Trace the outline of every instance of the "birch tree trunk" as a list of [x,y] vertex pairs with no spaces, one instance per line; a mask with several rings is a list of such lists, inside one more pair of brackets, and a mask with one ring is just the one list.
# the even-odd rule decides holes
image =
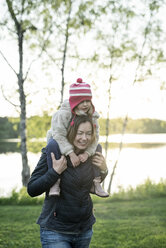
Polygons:
[[[105,128],[106,132],[105,136],[106,134],[105,149],[105,159],[107,162],[107,156],[109,143],[108,139],[109,137],[109,130],[110,118],[110,114],[111,98],[111,89],[112,81],[112,77],[110,74],[109,82],[108,97],[108,105],[107,116]],[[104,189],[104,182],[105,182],[104,180],[102,184],[102,185]],[[112,65],[111,63],[110,68],[111,70]]]
[[21,147],[22,165],[22,180],[23,186],[27,186],[28,180],[30,176],[30,170],[28,164],[27,152],[26,137],[26,97],[24,92],[24,88],[23,69],[23,39],[24,33],[20,26],[18,30],[18,37],[19,55],[19,69],[18,80],[19,90],[20,108],[20,129]]
[[[28,164],[27,152],[26,137],[26,97],[24,91],[24,87],[23,68],[23,49],[24,33],[25,31],[22,26],[22,20],[18,21],[13,9],[12,2],[13,1],[7,0],[6,1],[9,12],[14,23],[16,32],[17,34],[18,45],[19,59],[19,71],[17,75],[19,90],[20,111],[20,129],[21,147],[22,167],[22,182],[23,186],[27,186],[28,180],[30,176],[30,170]],[[23,5],[22,8],[23,10]]]
[[[109,112],[110,113],[111,97],[111,89],[112,81],[112,77],[110,74],[109,82],[108,97],[108,105],[107,116],[106,123],[106,127],[105,131],[106,129],[106,134],[104,135],[106,135],[105,150],[105,159],[107,159],[107,155],[109,142],[108,143],[109,131],[110,116]],[[110,70],[112,68],[111,64],[110,66]]]
[[109,183],[108,188],[109,195],[111,192],[111,188],[115,172],[119,159],[121,151],[123,147],[123,139],[127,124],[128,120],[128,115],[126,115],[126,116],[123,123],[123,127],[121,135],[121,141],[119,147],[118,155],[113,167],[112,173],[111,174]]
[[65,41],[63,55],[62,63],[61,72],[62,77],[61,84],[61,96],[60,105],[61,105],[63,101],[64,91],[65,82],[64,81],[64,77],[65,65],[66,59],[67,47],[69,35],[69,27],[70,17],[72,5],[72,1],[69,1],[69,8],[67,20],[66,26],[65,37]]

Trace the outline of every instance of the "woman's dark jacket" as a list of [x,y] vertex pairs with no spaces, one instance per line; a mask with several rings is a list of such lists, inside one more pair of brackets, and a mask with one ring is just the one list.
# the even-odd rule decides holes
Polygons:
[[[74,168],[71,163],[69,156],[66,157],[67,161],[67,169],[60,175],[52,168],[48,168],[47,163],[47,159],[46,148],[43,148],[41,157],[35,169],[32,174],[27,187],[28,194],[33,197],[37,196],[45,192],[46,192],[43,208],[40,216],[37,222],[41,227],[62,232],[71,232],[78,233],[90,229],[95,222],[95,218],[93,214],[93,204],[89,193],[92,185],[93,179],[94,178],[91,160],[90,157],[85,163],[81,163],[78,167]],[[49,188],[54,185],[54,184],[61,177],[60,188],[60,196],[48,196]],[[55,155],[56,159],[60,159],[61,156],[59,148],[57,143],[55,141],[56,149],[56,153]],[[107,174],[101,174],[103,180]]]

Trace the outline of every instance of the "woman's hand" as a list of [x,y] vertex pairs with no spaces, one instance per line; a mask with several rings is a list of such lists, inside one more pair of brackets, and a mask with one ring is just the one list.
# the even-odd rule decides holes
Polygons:
[[63,154],[59,160],[56,160],[56,159],[53,153],[51,153],[52,162],[53,166],[53,169],[59,174],[61,174],[65,169],[66,171],[67,165],[67,161],[64,155]]
[[107,171],[107,167],[105,159],[103,155],[101,154],[103,153],[97,152],[93,155],[92,159],[92,163],[96,166],[102,171]]

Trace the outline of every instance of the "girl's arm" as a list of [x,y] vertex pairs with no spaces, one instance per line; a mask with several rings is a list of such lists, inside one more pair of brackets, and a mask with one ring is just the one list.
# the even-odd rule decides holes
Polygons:
[[52,118],[51,125],[52,136],[57,142],[59,146],[61,153],[67,156],[68,155],[72,152],[73,152],[73,146],[68,142],[67,137],[67,127],[68,129],[69,122],[71,118],[71,113],[70,113],[67,111],[57,111]]

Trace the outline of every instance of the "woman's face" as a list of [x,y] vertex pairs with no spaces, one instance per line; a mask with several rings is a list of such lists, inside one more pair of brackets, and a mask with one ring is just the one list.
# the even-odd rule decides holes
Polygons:
[[76,136],[73,143],[75,148],[79,151],[80,150],[84,150],[91,144],[92,136],[92,127],[90,123],[90,122],[86,121],[88,122],[82,123],[80,124],[78,128]]

